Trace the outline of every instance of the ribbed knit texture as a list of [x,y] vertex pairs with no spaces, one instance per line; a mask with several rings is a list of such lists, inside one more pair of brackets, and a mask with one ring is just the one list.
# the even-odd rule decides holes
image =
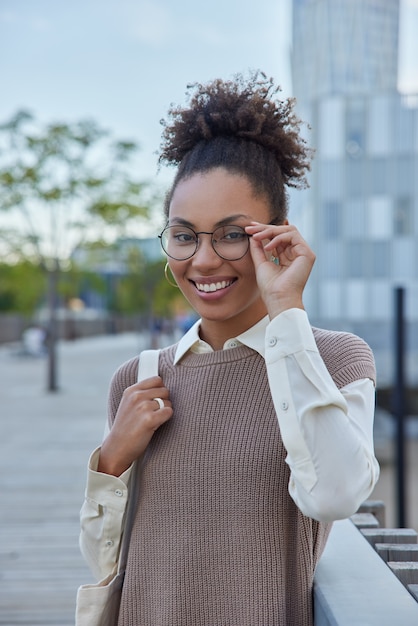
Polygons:
[[[175,345],[160,352],[159,372],[169,390],[175,412],[173,418],[155,433],[146,453],[139,482],[139,504],[132,533],[118,626],[312,626],[312,582],[315,567],[324,547],[330,526],[305,517],[298,509],[288,494],[289,471],[268,384],[264,359],[246,346],[203,354],[188,354],[174,367]],[[354,336],[314,329],[315,338],[328,369],[339,387],[364,376],[374,378],[373,356],[366,344]],[[111,420],[117,409],[123,389],[136,381],[137,359],[133,359],[118,370],[112,382],[110,402]]]

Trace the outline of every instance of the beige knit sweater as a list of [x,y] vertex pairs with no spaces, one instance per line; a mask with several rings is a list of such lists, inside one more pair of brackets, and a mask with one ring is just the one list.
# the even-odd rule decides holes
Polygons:
[[[312,586],[315,567],[323,550],[330,527],[302,515],[288,494],[289,470],[285,462],[286,455],[269,389],[264,359],[246,346],[203,354],[188,354],[174,367],[175,345],[160,352],[159,372],[169,390],[174,410],[174,417],[156,432],[147,450],[139,480],[139,503],[132,533],[118,626],[312,626]],[[352,335],[313,329],[319,350],[337,386],[341,387],[359,378],[375,377],[373,356],[365,343]],[[111,417],[115,415],[124,388],[136,382],[137,358],[119,368],[112,383],[110,402]]]

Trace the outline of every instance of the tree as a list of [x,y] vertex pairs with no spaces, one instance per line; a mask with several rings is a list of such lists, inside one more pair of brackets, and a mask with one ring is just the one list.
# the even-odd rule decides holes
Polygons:
[[[82,268],[90,267],[106,281],[107,308],[110,315],[110,328],[113,314],[131,315],[141,313],[147,324],[148,330],[152,332],[155,326],[154,322],[158,318],[170,319],[176,310],[188,308],[180,290],[168,284],[164,274],[165,260],[162,255],[157,259],[154,252],[148,255],[142,245],[142,238],[117,239],[110,245],[105,245],[101,242],[91,243],[76,251],[75,257]],[[94,285],[90,284],[94,292]]]
[[134,158],[139,146],[133,141],[113,140],[108,132],[90,120],[67,123],[40,124],[27,111],[19,111],[8,121],[0,126],[0,208],[8,217],[7,227],[0,228],[0,244],[3,258],[10,262],[25,258],[40,266],[48,278],[49,339],[48,378],[48,391],[57,390],[56,363],[56,315],[58,278],[63,268],[68,268],[72,250],[92,238],[96,240],[124,236],[133,223],[141,224],[148,216],[153,199],[149,185],[133,175]]
[[0,312],[8,312],[12,311],[27,316],[31,316],[38,305],[40,304],[40,295],[45,289],[45,276],[39,267],[26,260],[12,264],[0,263]]

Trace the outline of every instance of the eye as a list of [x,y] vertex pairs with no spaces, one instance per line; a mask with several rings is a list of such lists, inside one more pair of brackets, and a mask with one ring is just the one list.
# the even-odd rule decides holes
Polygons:
[[177,245],[185,245],[196,242],[196,238],[195,234],[191,231],[183,230],[176,230],[171,232],[170,236],[173,242]]
[[226,227],[223,227],[216,231],[216,239],[219,241],[223,241],[227,243],[238,243],[243,241],[247,239],[247,235],[244,230],[240,227],[236,226],[230,226]]

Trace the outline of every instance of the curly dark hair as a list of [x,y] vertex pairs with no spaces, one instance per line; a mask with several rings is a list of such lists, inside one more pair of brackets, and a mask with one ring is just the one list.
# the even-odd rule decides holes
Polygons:
[[310,169],[312,151],[299,133],[301,122],[294,113],[295,99],[278,100],[276,95],[280,88],[275,86],[272,78],[268,79],[263,72],[251,72],[248,81],[239,73],[230,82],[217,79],[205,85],[197,83],[187,87],[188,106],[183,107],[171,105],[167,121],[162,120],[163,130],[159,162],[176,165],[178,169],[172,186],[166,197],[165,212],[168,217],[169,205],[175,189],[180,180],[219,167],[236,174],[246,176],[257,195],[266,197],[270,205],[272,223],[282,223],[287,217],[287,197],[285,186],[299,188],[307,187],[306,171]]

